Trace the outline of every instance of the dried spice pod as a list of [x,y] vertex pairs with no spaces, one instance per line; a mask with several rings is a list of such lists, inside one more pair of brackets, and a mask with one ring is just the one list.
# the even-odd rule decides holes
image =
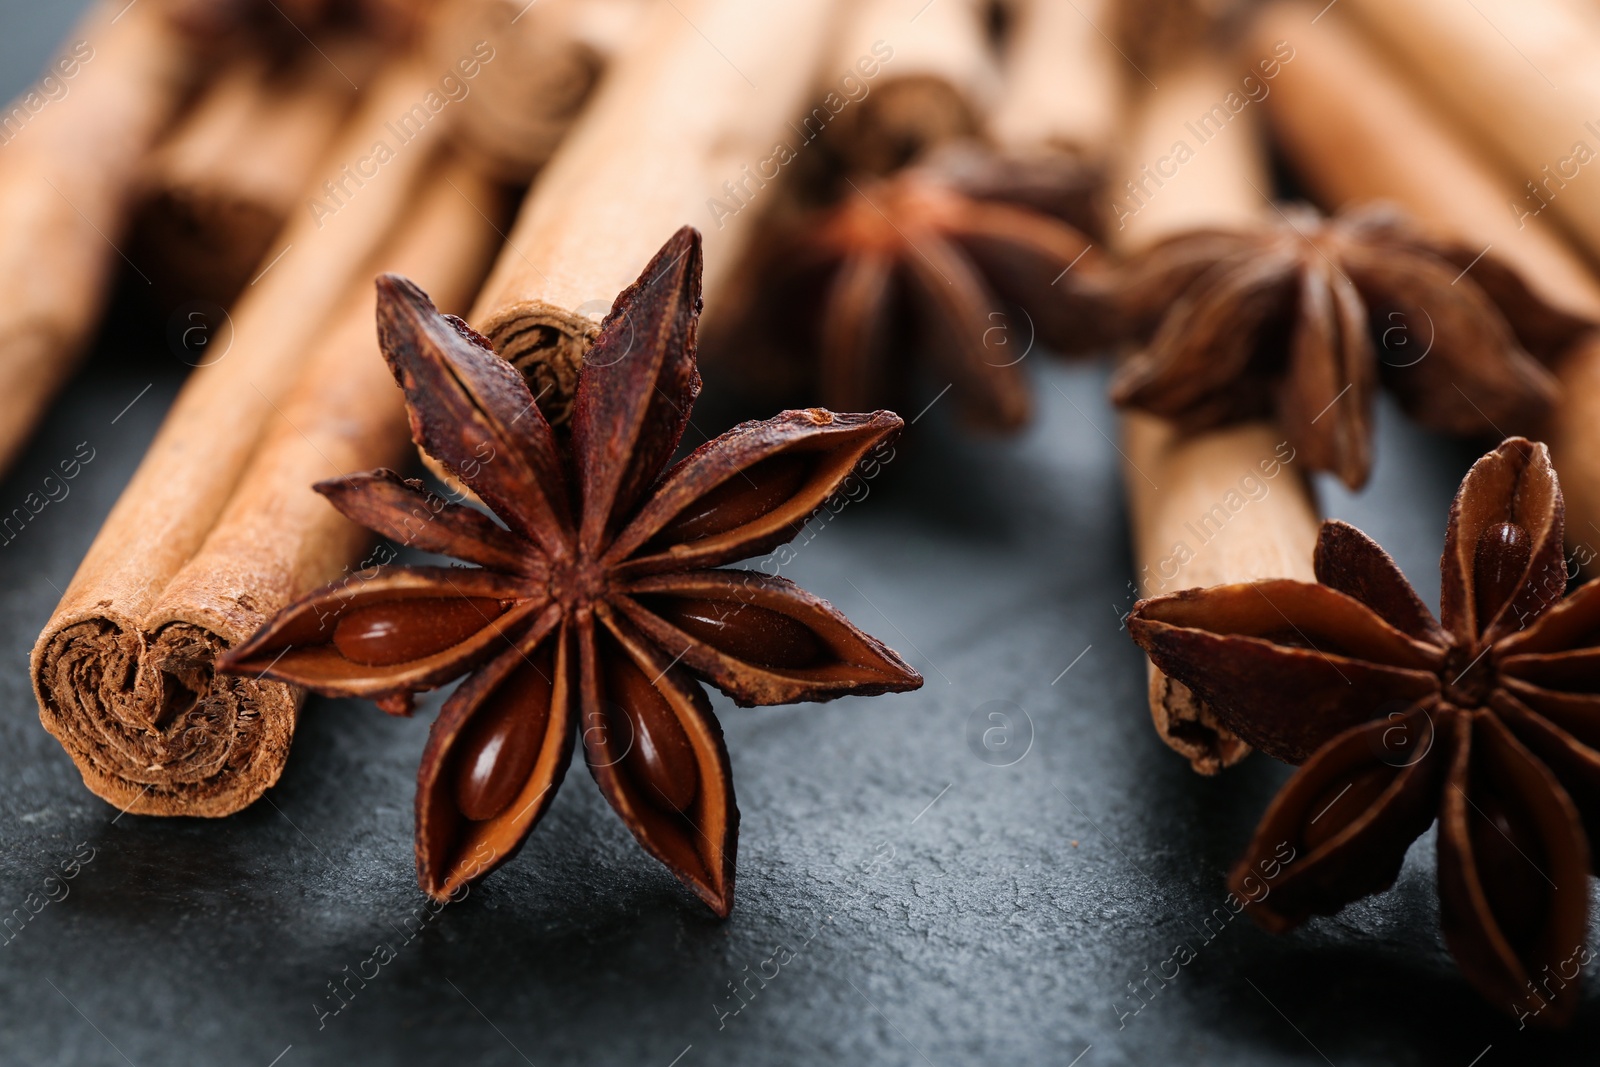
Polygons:
[[[1275,800],[1231,878],[1234,889],[1268,929],[1285,930],[1392,885],[1408,846],[1437,818],[1439,892],[1445,941],[1470,982],[1490,1001],[1542,1026],[1567,1023],[1579,1003],[1578,966],[1587,959],[1588,875],[1600,831],[1600,703],[1594,684],[1600,657],[1600,582],[1566,593],[1562,494],[1545,446],[1513,437],[1477,462],[1464,480],[1450,512],[1443,557],[1440,620],[1427,610],[1388,555],[1365,535],[1341,522],[1325,522],[1315,554],[1316,584],[1286,580],[1217,586],[1141,601],[1129,619],[1130,634],[1161,670],[1193,689],[1238,736],[1275,757],[1303,765]],[[1255,873],[1274,858],[1283,865],[1267,894],[1250,888]]]
[[[711,342],[715,351],[737,357],[746,375],[761,375],[760,387],[818,396],[832,406],[858,407],[881,403],[920,409],[947,387],[962,423],[984,431],[1011,431],[1026,422],[1031,403],[1021,363],[1037,344],[1071,354],[1103,348],[1120,334],[1102,283],[1099,189],[1106,151],[1120,106],[1118,77],[1104,55],[1113,47],[1083,20],[1099,13],[1094,3],[1084,16],[1042,0],[1020,3],[1009,31],[1004,85],[983,138],[915,137],[919,162],[889,178],[836,180],[831,203],[772,223],[772,236],[752,254],[736,320]],[[979,41],[978,18],[967,6],[954,5],[944,14],[954,25],[940,33]],[[893,3],[868,5],[857,18],[884,17],[897,8]],[[900,49],[893,68],[904,76],[917,62]],[[907,82],[879,86],[861,107]],[[770,358],[750,359],[752,349]]]
[[[1364,486],[1371,469],[1372,401],[1378,383],[1389,387],[1412,418],[1433,429],[1465,436],[1524,431],[1541,425],[1558,395],[1555,378],[1544,364],[1592,324],[1542,300],[1511,268],[1480,249],[1425,234],[1390,204],[1355,205],[1326,220],[1307,207],[1289,205],[1277,222],[1246,231],[1200,230],[1175,235],[1132,257],[1123,269],[1119,295],[1132,328],[1149,341],[1137,356],[1121,365],[1111,388],[1116,404],[1152,412],[1193,431],[1273,416],[1309,468],[1334,472],[1352,490]],[[1372,336],[1397,329],[1432,339],[1425,358],[1379,358]]]
[[812,408],[740,425],[669,467],[699,388],[696,354],[701,253],[698,233],[684,227],[666,244],[608,315],[579,381],[570,443],[559,442],[520,375],[460,320],[439,315],[423,292],[395,275],[380,278],[379,328],[384,352],[406,396],[414,440],[506,524],[380,470],[317,486],[342,513],[383,534],[481,566],[477,569],[397,567],[363,582],[334,585],[301,598],[226,658],[225,669],[289,681],[327,694],[369,696],[391,711],[406,711],[414,693],[471,672],[441,710],[422,761],[417,792],[417,863],[421,887],[441,899],[511,857],[530,833],[564,775],[577,734],[595,782],[640,843],[721,916],[732,907],[737,818],[727,754],[698,676],[747,706],[909,690],[921,685],[918,673],[827,604],[777,577],[719,566],[772,549],[792,538],[871,452],[898,432],[902,421],[889,411],[847,416]]
[[[823,403],[844,408],[907,403],[925,385],[930,397],[948,387],[960,420],[974,429],[1012,431],[1027,421],[1031,403],[1021,364],[1037,343],[1070,354],[1102,348],[1119,330],[1109,308],[1101,255],[1087,236],[1067,223],[1014,203],[968,196],[937,162],[853,187],[837,205],[801,218],[764,245],[752,272],[761,279],[733,332],[795,366],[810,366]],[[993,193],[992,171],[975,172],[963,159],[948,156],[954,175],[978,178]]]

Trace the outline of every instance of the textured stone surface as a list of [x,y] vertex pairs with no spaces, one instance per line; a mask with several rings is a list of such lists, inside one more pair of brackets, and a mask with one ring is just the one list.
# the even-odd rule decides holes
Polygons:
[[[357,702],[311,701],[283,781],[250,811],[216,822],[123,817],[85,792],[69,760],[38,725],[25,654],[178,387],[182,365],[156,345],[133,350],[106,342],[0,491],[7,512],[83,440],[97,451],[64,500],[48,505],[0,555],[0,917],[45,897],[47,876],[75,854],[94,854],[61,898],[6,933],[0,949],[0,1063],[47,1065],[443,1063],[672,1065],[1056,1063],[1483,1064],[1592,1061],[1596,1010],[1560,1039],[1520,1032],[1482,1005],[1456,974],[1436,933],[1431,833],[1413,851],[1396,889],[1287,938],[1271,938],[1239,918],[1223,924],[1223,874],[1286,770],[1259,756],[1218,780],[1197,779],[1153,738],[1143,706],[1144,665],[1119,626],[1129,568],[1113,431],[1100,370],[1034,364],[1040,418],[1016,442],[971,442],[946,430],[937,407],[914,427],[870,494],[803,546],[788,573],[901,651],[929,680],[915,695],[745,711],[718,697],[743,814],[736,911],[719,923],[638,848],[578,767],[524,852],[460,903],[429,919],[411,867],[411,786],[435,700],[407,722]],[[1385,409],[1376,479],[1361,499],[1329,490],[1325,503],[1388,545],[1431,602],[1447,502],[1474,450],[1420,437]],[[1182,944],[1196,956],[1144,1006],[1128,994]],[[979,758],[992,710],[1009,713],[1011,756]],[[328,988],[371,964],[384,946],[343,1008]],[[727,424],[711,402],[696,420],[707,431]],[[6,25],[46,16],[9,4]],[[7,39],[8,74],[29,54]]]

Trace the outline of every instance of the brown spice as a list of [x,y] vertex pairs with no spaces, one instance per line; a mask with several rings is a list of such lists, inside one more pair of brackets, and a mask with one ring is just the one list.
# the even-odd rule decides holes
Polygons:
[[[1018,204],[1032,196],[1068,198],[1065,186],[1004,186],[990,167],[974,168],[962,158],[950,156],[955,172],[936,163],[903,172],[893,178],[852,186],[839,205],[800,218],[762,245],[751,275],[760,279],[732,332],[741,339],[720,342],[725,348],[769,347],[787,362],[812,367],[824,403],[845,408],[911,403],[920,385],[932,396],[948,386],[959,418],[973,429],[1014,431],[1027,420],[1031,404],[1022,365],[1036,343],[1072,354],[1105,346],[1118,331],[1109,310],[1101,256],[1082,232],[1062,221]],[[956,182],[970,177],[991,200],[967,195]],[[910,364],[914,353],[929,363],[920,377]]]
[[[1234,889],[1266,928],[1283,931],[1392,885],[1411,842],[1438,817],[1439,896],[1445,941],[1470,981],[1491,1001],[1546,1026],[1568,1022],[1580,999],[1576,981],[1531,997],[1533,982],[1586,945],[1591,835],[1600,831],[1600,700],[1592,684],[1600,659],[1600,582],[1591,582],[1566,597],[1562,496],[1545,446],[1513,437],[1473,465],[1452,505],[1442,562],[1441,619],[1437,622],[1384,551],[1352,526],[1325,522],[1315,554],[1316,583],[1281,580],[1217,586],[1142,601],[1129,619],[1130,633],[1161,670],[1192,688],[1239,737],[1277,758],[1303,765],[1272,804],[1231,878]],[[1254,878],[1286,848],[1294,855],[1263,896]]]
[[224,659],[225,670],[269,676],[333,695],[371,696],[389,711],[405,711],[413,694],[468,674],[434,724],[418,775],[416,844],[419,881],[428,894],[443,898],[517,851],[554,796],[579,730],[591,775],[640,843],[721,916],[732,907],[737,820],[727,753],[698,675],[748,706],[909,690],[922,684],[916,671],[825,603],[778,577],[718,567],[786,543],[872,450],[898,433],[902,421],[891,412],[844,416],[813,408],[739,426],[667,469],[700,386],[695,354],[701,261],[699,234],[686,227],[670,240],[608,315],[578,384],[570,449],[559,443],[522,378],[461,320],[439,315],[422,291],[396,275],[380,279],[380,335],[386,357],[404,389],[415,441],[507,523],[437,497],[385,470],[322,483],[318,487],[343,514],[377,531],[479,568],[404,567],[306,595]]
[[[1124,269],[1121,291],[1125,314],[1149,341],[1142,353],[1122,365],[1111,389],[1114,402],[1167,417],[1191,432],[1272,415],[1311,469],[1334,471],[1352,490],[1364,484],[1371,469],[1372,397],[1379,381],[1391,388],[1411,417],[1430,428],[1466,436],[1527,430],[1545,419],[1557,395],[1555,379],[1544,365],[1591,324],[1560,310],[1536,295],[1508,265],[1476,248],[1424,234],[1393,207],[1375,205],[1349,209],[1326,221],[1309,208],[1290,205],[1270,224],[1250,231],[1198,230],[1173,236],[1136,255]],[[1398,330],[1418,348],[1431,338],[1423,359],[1406,351],[1380,361],[1370,335]]]
[[1600,21],[1591,4],[1568,2],[1529,4],[1516,0],[1474,0],[1473,18],[1464,18],[1452,0],[1350,0],[1341,14],[1368,30],[1409,80],[1424,91],[1476,142],[1488,149],[1503,172],[1515,179],[1498,211],[1523,223],[1547,214],[1565,222],[1592,257],[1600,257],[1600,199],[1585,185],[1593,180],[1586,175],[1570,181],[1592,157],[1593,147],[1586,124],[1600,114],[1600,71],[1593,59],[1600,46]]

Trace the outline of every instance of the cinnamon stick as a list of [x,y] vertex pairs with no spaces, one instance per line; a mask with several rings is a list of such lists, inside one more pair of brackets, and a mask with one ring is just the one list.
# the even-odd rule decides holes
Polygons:
[[[1309,580],[1318,521],[1308,483],[1294,463],[1294,454],[1271,424],[1256,421],[1185,437],[1163,419],[1130,411],[1121,417],[1121,433],[1140,596],[1150,596],[1192,587],[1282,577]],[[1188,126],[1238,87],[1232,69],[1214,57],[1204,55],[1156,77],[1161,89],[1146,92],[1133,117],[1126,153],[1114,176],[1124,176],[1111,237],[1123,252],[1144,248],[1167,236],[1198,227],[1246,227],[1258,225],[1271,206],[1265,196],[1269,188],[1253,114],[1247,107],[1202,143]],[[1187,688],[1150,667],[1150,709],[1158,734],[1200,774],[1213,774],[1243,758],[1250,748],[1223,727]]]
[[427,283],[447,307],[463,309],[487,266],[497,234],[479,211],[495,218],[494,193],[474,172],[456,165],[425,183],[395,239],[357,280],[315,345],[300,382],[279,405],[226,507],[198,550],[139,619],[96,604],[60,608],[34,654],[43,721],[73,757],[92,792],[123,809],[145,814],[226,815],[249,804],[276,781],[285,763],[303,693],[281,683],[215,676],[215,656],[252,633],[294,597],[333,578],[355,561],[370,538],[310,488],[315,481],[377,466],[400,467],[410,452],[403,404],[375,343],[375,294],[365,274],[380,269],[400,270]]
[[366,81],[376,50],[350,43],[345,48],[329,43],[322,52],[309,50],[286,68],[263,57],[248,58],[228,66],[157,147],[146,169],[146,192],[137,227],[136,254],[171,301],[196,300],[227,304],[251,278],[354,102],[355,90],[348,78]]
[[[851,168],[882,174],[895,170],[935,145],[976,133],[999,91],[998,73],[988,26],[988,5],[978,0],[859,0],[848,7],[831,66],[847,71],[861,60],[875,58],[885,65],[864,96],[841,109],[830,143]],[[813,115],[807,118],[827,125],[827,115]]]
[[1071,155],[1101,167],[1122,119],[1123,61],[1109,39],[1095,27],[1112,23],[1112,0],[1077,0],[1069,5],[1056,0],[1016,0],[1005,63],[1003,89],[986,126],[991,137],[1005,154],[1023,159],[1048,154]]
[[[1296,45],[1296,62],[1286,66],[1267,102],[1272,128],[1290,164],[1320,203],[1331,208],[1350,202],[1382,198],[1399,203],[1424,224],[1491,249],[1549,301],[1577,314],[1600,319],[1600,281],[1545,217],[1519,218],[1504,207],[1518,191],[1432,101],[1423,98],[1349,15],[1333,9],[1316,20],[1316,5],[1285,3],[1266,7],[1251,33],[1256,43],[1287,39]],[[1593,561],[1600,542],[1600,338],[1590,334],[1573,346],[1553,368],[1562,382],[1562,396],[1544,435],[1560,471],[1572,538],[1592,547],[1583,562]]]
[[986,137],[938,145],[934,167],[972,198],[1010,202],[1051,215],[1094,237],[1101,233],[1104,213],[1101,194],[1112,144],[1120,131],[1124,107],[1123,59],[1094,23],[1110,20],[1109,0],[1086,0],[1085,4],[1063,5],[1053,0],[1015,0],[1006,41],[1002,86],[984,124]]
[[642,16],[644,0],[543,0],[531,5],[524,0],[456,0],[445,23],[450,31],[439,36],[434,55],[446,64],[467,53],[478,41],[489,42],[497,53],[461,100],[463,108],[455,135],[498,174],[510,180],[527,180],[547,161],[592,94],[604,70]]
[[[197,555],[235,492],[269,421],[300,374],[327,322],[355,281],[372,277],[374,255],[394,227],[409,218],[420,178],[430,171],[446,126],[442,119],[419,128],[408,143],[396,144],[359,187],[346,179],[347,196],[333,198],[318,184],[306,192],[327,211],[298,210],[275,246],[281,246],[232,311],[232,348],[195,372],[184,386],[140,466],[110,514],[34,648],[31,667],[42,720],[74,757],[92,790],[131,811],[159,814],[223,815],[245,805],[275,780],[292,715],[278,697],[273,728],[258,724],[256,697],[246,681],[212,689],[204,664],[237,629],[207,637],[181,625],[186,615],[164,594]],[[377,141],[398,141],[385,125],[423,98],[432,80],[430,70],[404,61],[383,74],[342,133],[332,159],[347,160],[329,180],[362,173]],[[186,740],[190,725],[201,731]]]
[[1591,5],[1563,0],[1534,4],[1511,0],[1476,0],[1467,11],[1449,0],[1350,0],[1345,6],[1397,58],[1398,62],[1466,131],[1495,152],[1513,188],[1496,209],[1524,222],[1550,212],[1572,229],[1592,258],[1600,258],[1600,180],[1589,165],[1600,153],[1600,17]]
[[45,74],[0,114],[0,290],[6,297],[0,304],[0,472],[6,470],[77,361],[99,314],[114,270],[124,262],[119,250],[131,201],[136,166],[180,104],[197,62],[197,52],[157,4],[134,6],[109,0],[95,4],[75,28],[65,50],[49,63]]
[[556,424],[567,420],[581,362],[615,293],[629,285],[665,238],[686,222],[704,230],[704,294],[711,309],[753,230],[759,202],[806,146],[789,123],[803,115],[836,6],[832,0],[760,6],[741,0],[676,1],[651,7],[595,96],[534,185],[470,319],[528,379],[542,409]]

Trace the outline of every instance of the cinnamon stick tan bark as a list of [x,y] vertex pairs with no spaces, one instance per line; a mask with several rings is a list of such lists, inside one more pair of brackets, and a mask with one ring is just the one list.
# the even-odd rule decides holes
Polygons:
[[[207,665],[222,641],[235,639],[251,610],[271,611],[271,598],[238,585],[241,598],[228,626],[215,608],[168,590],[197,556],[240,486],[240,479],[290,387],[298,380],[331,316],[356,280],[371,279],[374,255],[415,210],[418,183],[435,165],[446,124],[441,120],[417,130],[409,143],[393,145],[382,164],[328,214],[297,209],[274,256],[232,311],[232,349],[196,371],[182,390],[136,473],[106,521],[34,649],[31,666],[43,721],[73,756],[91,789],[127,810],[156,814],[222,815],[245,805],[275,780],[292,720],[292,698],[280,693],[267,716],[249,682],[211,687]],[[384,126],[423,97],[433,79],[428,69],[407,61],[386,72],[341,135],[334,159],[359,177],[376,141],[397,139]],[[185,607],[193,609],[207,633],[194,630]]]
[[[1281,435],[1269,423],[1248,423],[1194,435],[1180,435],[1168,421],[1133,411],[1122,416],[1122,443],[1140,596],[1150,596],[1193,587],[1277,577],[1313,580],[1311,562],[1318,524],[1308,484]],[[1273,210],[1254,115],[1246,108],[1202,143],[1189,126],[1238,88],[1234,70],[1220,60],[1203,55],[1179,68],[1162,71],[1135,110],[1125,156],[1113,175],[1113,194],[1120,192],[1112,238],[1124,253],[1144,248],[1163,238],[1196,227],[1252,227]],[[1150,667],[1150,710],[1159,735],[1201,774],[1213,774],[1243,758],[1250,748],[1219,724],[1187,688]]]
[[1512,186],[1496,210],[1523,221],[1551,213],[1572,229],[1592,257],[1600,258],[1600,171],[1594,164],[1600,153],[1600,9],[1576,0],[1547,0],[1537,4],[1514,0],[1475,0],[1468,8],[1449,0],[1346,0],[1345,6],[1396,58],[1396,66],[1419,84],[1479,142],[1493,149]]
[[[1504,207],[1517,194],[1514,186],[1431,100],[1426,100],[1348,15],[1333,9],[1316,20],[1317,6],[1292,3],[1266,7],[1251,33],[1257,43],[1289,39],[1297,49],[1294,63],[1286,65],[1267,103],[1273,130],[1291,165],[1317,199],[1329,208],[1360,200],[1385,199],[1399,203],[1423,223],[1453,237],[1479,243],[1519,270],[1526,282],[1551,301],[1578,314],[1600,319],[1600,281],[1546,217],[1519,218]],[[1562,478],[1571,542],[1590,549],[1578,559],[1592,563],[1600,546],[1600,337],[1590,335],[1575,345],[1554,368],[1562,383],[1562,398],[1545,433]]]
[[322,52],[310,51],[286,67],[261,57],[244,59],[225,68],[181,121],[161,139],[146,169],[145,193],[137,227],[135,253],[171,301],[199,300],[226,304],[249,281],[325,153],[356,99],[351,78],[364,83],[376,59],[376,48],[353,44],[341,48],[330,42]]
[[[333,579],[356,560],[371,536],[342,517],[310,488],[315,481],[378,466],[400,467],[411,452],[401,397],[375,343],[375,294],[366,273],[384,268],[404,272],[429,288],[445,309],[464,310],[496,246],[497,193],[472,171],[457,165],[426,181],[390,246],[356,280],[316,342],[300,382],[274,411],[232,496],[199,549],[138,618],[116,608],[144,599],[116,586],[137,583],[100,582],[97,594],[76,585],[42,637],[35,658],[43,722],[71,753],[91,790],[117,807],[144,814],[226,815],[249,804],[277,780],[287,756],[303,693],[280,683],[215,676],[215,656],[249,635],[297,595]],[[110,608],[86,595],[112,595]]]
[[644,0],[543,0],[531,5],[525,0],[456,0],[443,23],[449,30],[438,35],[434,55],[442,64],[455,60],[481,41],[490,42],[497,55],[468,88],[455,135],[505,179],[527,180],[547,161],[592,94],[602,74],[644,13]]
[[848,5],[838,42],[832,50],[834,67],[847,71],[865,57],[883,61],[884,72],[873,80],[866,95],[842,111],[830,142],[851,167],[879,174],[888,173],[940,143],[976,133],[999,92],[998,70],[987,23],[988,5],[979,0],[858,0]]
[[64,50],[48,64],[45,74],[0,114],[0,290],[6,297],[0,304],[0,473],[8,468],[57,390],[71,372],[96,322],[114,271],[125,262],[120,252],[139,162],[178,107],[198,61],[196,51],[156,4],[133,6],[110,0],[96,4],[74,29]]
[[986,126],[991,137],[1008,154],[1025,157],[1050,153],[1072,154],[1092,164],[1103,165],[1123,117],[1123,61],[1109,39],[1096,27],[1113,25],[1112,0],[1019,0],[1015,5],[1004,69],[1004,87]]
[[768,187],[808,148],[791,124],[805,114],[836,7],[833,0],[754,5],[743,0],[679,0],[652,6],[601,87],[533,187],[470,320],[528,378],[543,411],[558,424],[567,418],[580,364],[616,294],[632,282],[665,238],[685,223],[704,231],[704,290],[707,307],[714,310],[730,269],[748,242]]

